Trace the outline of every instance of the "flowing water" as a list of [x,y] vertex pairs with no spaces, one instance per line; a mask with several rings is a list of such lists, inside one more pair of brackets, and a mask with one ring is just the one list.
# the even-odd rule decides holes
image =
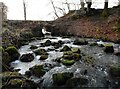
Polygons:
[[[103,50],[103,48],[98,46],[80,45],[74,45],[73,42],[76,39],[73,37],[69,38],[55,37],[45,37],[44,39],[40,40],[36,40],[32,42],[27,45],[22,46],[19,50],[19,51],[21,55],[29,53],[33,53],[34,55],[34,60],[31,62],[21,62],[19,59],[11,63],[11,66],[15,69],[20,69],[19,73],[23,74],[24,75],[27,70],[35,65],[39,64],[46,65],[45,68],[47,71],[45,75],[41,78],[38,78],[34,76],[29,77],[32,78],[30,79],[38,83],[39,82],[43,79],[41,87],[42,86],[48,87],[52,86],[53,83],[52,76],[54,73],[69,72],[73,72],[75,77],[79,77],[82,76],[86,77],[89,81],[88,85],[85,86],[94,87],[105,87],[107,86],[106,79],[108,76],[108,65],[111,64],[115,64],[120,63],[120,56],[116,56],[112,54],[106,54]],[[71,66],[66,66],[60,63],[55,62],[55,59],[63,56],[63,52],[60,52],[60,49],[62,49],[64,45],[68,45],[70,47],[76,47],[81,49],[81,52],[87,55],[91,56],[95,58],[95,62],[92,66],[84,63],[82,60],[78,61]],[[39,60],[40,56],[36,56],[33,52],[34,51],[30,49],[31,45],[39,46],[37,47],[40,48],[46,49],[49,55],[47,59],[43,61],[44,60]],[[43,43],[47,40],[49,40],[52,42],[57,42],[60,40],[64,42],[64,43],[61,48],[55,49],[54,46],[41,47],[41,43]],[[115,44],[110,42],[104,42],[100,40],[94,39],[87,39],[86,37],[86,39],[89,43],[93,42],[97,42],[99,44],[104,44],[109,43],[113,44],[114,48],[115,52],[116,51],[120,50],[120,46],[119,44]],[[85,75],[83,75],[83,71],[86,70],[89,72]],[[50,49],[52,50],[49,50]]]

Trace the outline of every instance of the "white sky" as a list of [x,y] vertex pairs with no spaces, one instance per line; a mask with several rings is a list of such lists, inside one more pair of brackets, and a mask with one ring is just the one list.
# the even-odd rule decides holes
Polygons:
[[[54,19],[54,15],[55,16],[53,12],[52,14],[53,10],[52,5],[51,6],[50,0],[25,0],[27,4],[27,20],[50,20]],[[4,2],[5,4],[8,8],[7,18],[9,19],[22,20],[24,19],[23,6],[23,0],[0,0],[0,2]],[[103,8],[104,6],[104,0],[93,0],[94,2],[92,6],[92,7],[99,8]],[[54,4],[58,7],[65,8],[67,12],[66,6],[61,3],[62,2],[66,0],[53,0],[55,1]],[[118,0],[109,0],[109,7],[111,7],[117,5]],[[71,3],[78,3],[81,1],[79,0],[67,0]],[[71,5],[71,9],[73,9],[76,7],[73,5]],[[76,6],[77,9],[80,7]]]

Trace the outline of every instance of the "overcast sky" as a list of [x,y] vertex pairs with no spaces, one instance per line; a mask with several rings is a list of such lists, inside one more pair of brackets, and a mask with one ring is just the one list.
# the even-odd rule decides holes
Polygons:
[[[25,1],[27,4],[27,20],[50,20],[54,19],[54,16],[56,15],[54,15],[52,6],[50,2],[50,0],[25,0]],[[22,20],[24,19],[23,8],[23,0],[0,0],[0,2],[4,2],[5,4],[8,8],[7,18],[10,19]],[[104,0],[93,0],[94,2],[92,6],[92,7],[99,8],[103,8],[104,6]],[[54,4],[58,7],[64,8],[66,9],[66,13],[67,11],[66,6],[61,3],[62,2],[66,0],[53,0],[55,1]],[[111,7],[117,5],[118,0],[109,0],[109,7]],[[71,3],[80,3],[80,0],[67,0]],[[76,9],[81,8],[77,6],[75,7],[75,6],[71,4],[71,9],[75,9],[76,7]]]

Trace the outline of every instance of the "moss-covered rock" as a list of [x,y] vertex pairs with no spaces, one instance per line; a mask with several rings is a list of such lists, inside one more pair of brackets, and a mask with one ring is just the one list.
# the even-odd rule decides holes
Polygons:
[[66,87],[77,87],[75,86],[79,85],[82,86],[80,85],[84,85],[88,84],[88,79],[84,78],[85,77],[81,77],[77,78],[73,77],[71,79],[67,80],[66,85]]
[[45,69],[44,71],[43,65],[37,65],[33,66],[33,67],[29,69],[32,75],[37,76],[35,77],[40,77],[44,75],[45,73]]
[[44,49],[38,49],[33,52],[37,55],[48,55],[47,51]]
[[95,42],[92,42],[88,44],[91,46],[95,46],[99,45]]
[[65,59],[62,58],[60,61],[61,61],[61,63],[67,66],[70,66],[74,64],[75,62],[75,60]]
[[66,45],[60,50],[61,52],[66,51],[71,51],[71,48]]
[[93,64],[95,60],[96,59],[90,56],[85,56],[83,59],[85,63],[89,64]]
[[11,61],[14,61],[18,59],[20,55],[16,47],[12,46],[10,46],[4,50],[9,54]]
[[105,49],[104,47],[104,52],[109,53],[113,53],[114,51],[113,45],[111,44],[106,44],[104,45]]
[[52,45],[52,42],[50,40],[46,40],[46,43],[45,41],[44,46],[48,46]]
[[80,48],[73,48],[71,49],[72,53],[81,53]]
[[53,74],[52,79],[53,77],[53,83],[56,85],[64,85],[68,79],[72,78],[73,77],[73,73],[65,72],[63,73],[59,73]]
[[34,60],[34,57],[32,53],[27,53],[29,54],[24,54],[20,57],[20,61],[25,62],[30,62]]
[[117,65],[111,65],[110,68],[109,72],[112,77],[120,77],[120,64],[119,66]]
[[40,59],[38,60],[44,60],[48,58],[48,55],[41,55]]
[[37,85],[32,81],[26,78],[20,74],[16,72],[4,72],[0,74],[0,78],[2,78],[2,89],[23,89],[23,87],[29,89],[34,89],[32,88],[36,89],[37,87]]
[[68,55],[63,55],[63,57],[62,58],[66,59],[73,60],[77,61],[81,59],[81,55],[77,53],[73,53]]
[[89,42],[84,39],[76,39],[73,44],[78,45],[87,45],[88,43]]
[[37,49],[38,47],[34,45],[31,45],[30,49]]

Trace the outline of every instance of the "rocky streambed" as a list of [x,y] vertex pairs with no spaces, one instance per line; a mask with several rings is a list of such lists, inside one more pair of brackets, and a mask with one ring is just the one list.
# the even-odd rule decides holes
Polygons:
[[111,42],[104,42],[98,39],[84,38],[78,38],[72,37],[68,38],[60,37],[56,37],[48,36],[50,37],[45,37],[39,40],[35,40],[31,42],[27,45],[21,46],[19,50],[18,51],[20,54],[18,60],[12,61],[10,64],[11,67],[20,74],[26,77],[35,83],[39,89],[46,88],[50,89],[51,88],[52,89],[56,87],[62,88],[67,87],[65,88],[77,89],[81,87],[95,87],[110,88],[110,89],[114,88],[119,89],[120,87],[120,44],[116,44]]

